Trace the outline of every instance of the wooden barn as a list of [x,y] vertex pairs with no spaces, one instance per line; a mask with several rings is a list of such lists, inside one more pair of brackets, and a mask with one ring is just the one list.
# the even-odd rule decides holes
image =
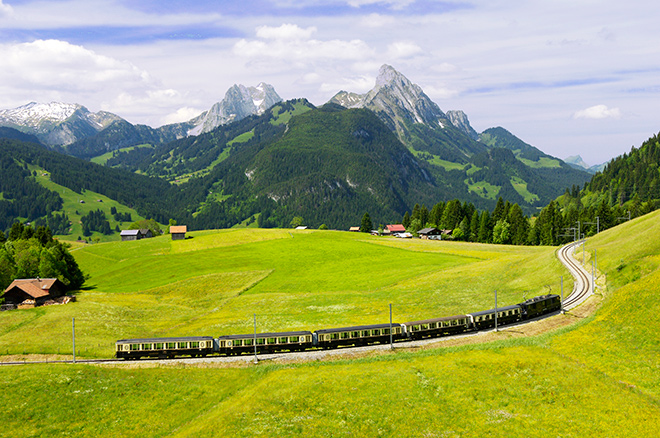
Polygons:
[[171,226],[170,227],[170,233],[173,241],[174,240],[181,240],[185,239],[185,237],[187,230],[187,226],[185,225],[173,225]]
[[56,278],[47,278],[45,279],[37,278],[35,279],[17,279],[12,282],[3,293],[2,296],[5,300],[5,303],[18,306],[24,302],[31,303],[30,307],[42,305],[45,301],[62,296],[66,290],[66,285]]

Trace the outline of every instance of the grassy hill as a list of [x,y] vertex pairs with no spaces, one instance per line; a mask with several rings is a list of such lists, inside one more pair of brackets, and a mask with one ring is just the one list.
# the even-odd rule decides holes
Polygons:
[[[600,290],[593,300],[570,313],[537,323],[458,341],[444,341],[429,348],[310,363],[261,363],[257,366],[199,366],[113,367],[58,365],[0,368],[4,389],[0,399],[7,413],[5,429],[13,436],[54,435],[66,432],[69,436],[111,435],[142,436],[147,429],[152,436],[469,436],[653,436],[660,427],[660,351],[657,289],[660,282],[660,212],[644,216],[590,238],[586,247],[588,267],[597,248]],[[78,304],[0,313],[0,353],[54,353],[70,344],[70,320],[76,316],[78,354],[89,356],[105,355],[114,340],[124,336],[250,332],[254,312],[261,330],[323,327],[387,320],[387,305],[393,302],[396,321],[489,308],[496,288],[501,305],[518,302],[525,290],[528,296],[558,289],[559,275],[568,275],[555,259],[553,249],[384,239],[340,232],[269,230],[223,230],[192,233],[193,238],[175,243],[163,237],[137,242],[104,243],[74,251],[79,263],[91,276],[89,289],[80,293]],[[524,337],[545,327],[561,327],[542,335]],[[565,290],[573,287],[564,277]]]

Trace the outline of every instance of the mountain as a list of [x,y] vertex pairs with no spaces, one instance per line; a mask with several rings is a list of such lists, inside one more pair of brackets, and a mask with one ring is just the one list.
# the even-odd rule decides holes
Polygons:
[[564,159],[564,162],[577,169],[585,170],[591,174],[594,174],[603,171],[607,164],[607,162],[598,165],[590,166],[585,162],[583,161],[582,156],[579,155],[575,156],[571,156]]
[[25,133],[35,135],[44,144],[48,146],[64,146],[84,138],[94,135],[108,126],[113,122],[121,119],[120,117],[108,112],[102,111],[95,113],[91,112],[82,105],[53,102],[46,104],[32,102],[28,104],[14,109],[0,110],[0,126],[14,128]]
[[261,115],[269,108],[282,100],[271,85],[262,82],[255,87],[247,87],[243,85],[234,85],[227,91],[223,100],[213,105],[211,109],[188,122],[194,127],[188,130],[188,135],[197,135],[211,131],[219,126],[241,120],[250,115]]
[[393,131],[397,134],[401,142],[407,146],[414,152],[426,152],[448,162],[467,163],[472,155],[486,151],[484,146],[469,135],[463,133],[465,127],[457,128],[447,115],[425,94],[423,90],[389,65],[384,65],[380,68],[374,89],[362,95],[341,91],[331,98],[329,102],[338,104],[348,108],[366,108],[372,111]]
[[472,128],[469,122],[467,115],[463,111],[459,110],[451,110],[446,113],[448,118],[452,124],[466,135],[476,141],[479,141],[480,138],[478,133]]
[[23,132],[13,128],[5,127],[0,127],[0,138],[16,140],[33,143],[41,144],[38,138],[31,134],[27,134]]

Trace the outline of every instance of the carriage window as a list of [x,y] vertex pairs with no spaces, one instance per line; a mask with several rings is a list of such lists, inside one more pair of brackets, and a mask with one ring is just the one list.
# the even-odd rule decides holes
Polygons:
[[256,343],[258,344],[256,345],[264,345],[266,341],[264,338],[258,338]]
[[390,333],[390,329],[388,328],[382,330],[383,335],[389,335]]
[[163,349],[163,345],[165,344],[162,343],[156,343],[155,345],[155,349]]
[[330,339],[334,340],[339,339],[339,333],[333,333],[332,335],[331,333]]
[[142,344],[142,350],[150,350],[152,346],[152,344]]
[[287,337],[280,337],[279,339],[279,343],[284,344],[288,342]]
[[246,339],[243,341],[243,345],[248,346],[252,346],[254,344],[254,340],[252,339]]
[[342,332],[340,337],[342,338],[340,339],[348,339],[350,337],[350,333],[348,332]]
[[372,330],[372,333],[370,333],[374,336],[379,336],[380,334],[380,330],[376,329],[377,330]]
[[368,337],[369,335],[369,331],[367,330],[365,330],[361,332],[361,336],[364,337]]
[[183,349],[183,348],[187,348],[187,342],[178,342],[178,348]]
[[437,327],[437,323],[430,323],[429,326],[430,329],[436,329]]
[[190,344],[190,348],[199,348],[199,342],[191,342]]
[[351,337],[354,338],[360,337],[360,335],[358,331],[353,331],[355,332],[351,332]]
[[139,344],[130,344],[130,349],[131,351],[135,351],[139,350]]
[[177,348],[176,347],[176,343],[172,342],[168,342],[167,344],[166,342],[166,348],[171,349]]

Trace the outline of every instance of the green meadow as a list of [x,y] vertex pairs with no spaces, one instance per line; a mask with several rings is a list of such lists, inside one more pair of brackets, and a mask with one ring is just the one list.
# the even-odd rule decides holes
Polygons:
[[[206,364],[139,366],[134,363],[107,366],[51,364],[0,368],[1,402],[6,414],[0,436],[132,436],[223,437],[360,436],[455,437],[476,436],[655,436],[660,427],[660,357],[658,293],[660,286],[660,211],[620,225],[588,240],[585,253],[588,270],[597,253],[600,289],[590,302],[572,311],[529,326],[556,327],[535,336],[522,336],[522,328],[511,328],[461,342],[442,341],[430,347],[367,354],[358,358],[300,362],[264,362],[240,365]],[[566,292],[573,283],[554,255],[556,248],[501,246],[384,238],[334,231],[238,229],[192,232],[186,241],[170,241],[166,236],[134,242],[112,242],[78,248],[72,252],[90,279],[74,304],[0,313],[0,353],[12,358],[70,354],[71,318],[76,317],[77,357],[108,357],[116,338],[181,335],[217,335],[251,331],[255,313],[259,331],[309,329],[388,321],[391,302],[396,322],[468,312],[493,307],[495,289],[501,306],[535,295],[559,291],[561,275]]]
[[[62,240],[77,240],[78,237],[85,238],[83,235],[81,218],[91,212],[99,209],[105,213],[110,226],[113,231],[117,225],[121,229],[125,229],[133,222],[144,219],[137,211],[103,195],[89,190],[83,190],[77,192],[53,182],[50,178],[50,174],[41,168],[33,165],[29,165],[29,170],[36,172],[36,181],[48,189],[57,192],[63,200],[63,205],[62,212],[66,213],[71,223],[71,231],[69,235],[55,236]],[[113,241],[119,240],[119,236],[116,232],[110,235],[104,235],[98,232],[93,232],[89,239],[97,239],[102,242]],[[131,213],[132,222],[122,222],[116,221],[110,212],[113,206],[120,213]]]

